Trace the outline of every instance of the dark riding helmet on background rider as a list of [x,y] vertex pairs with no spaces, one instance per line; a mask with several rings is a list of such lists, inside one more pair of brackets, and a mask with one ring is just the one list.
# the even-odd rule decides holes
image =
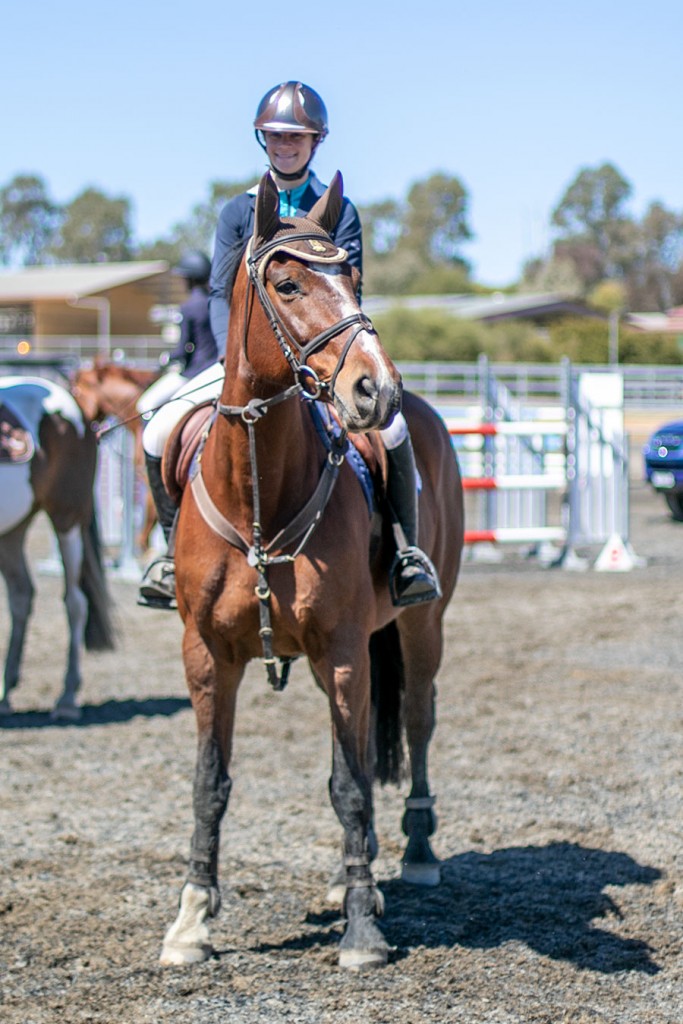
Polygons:
[[204,284],[208,281],[211,270],[211,262],[206,254],[198,250],[191,250],[182,255],[177,265],[173,268],[172,273],[177,276],[185,278],[186,280]]
[[285,132],[311,134],[317,136],[316,145],[328,135],[328,116],[324,102],[316,91],[302,82],[288,81],[272,88],[264,95],[259,104],[254,122],[255,135],[260,145],[265,149],[264,132]]

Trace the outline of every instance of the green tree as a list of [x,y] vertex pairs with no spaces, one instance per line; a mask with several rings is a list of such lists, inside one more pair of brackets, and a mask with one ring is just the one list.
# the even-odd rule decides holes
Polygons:
[[620,282],[624,288],[624,309],[665,310],[683,298],[683,274],[681,267],[683,252],[683,216],[666,208],[661,202],[652,202],[640,220],[630,215],[627,208],[632,192],[632,185],[613,164],[605,163],[594,168],[583,168],[567,188],[550,218],[557,234],[548,258],[529,261],[524,270],[522,286],[534,288],[569,282],[574,275],[579,293],[587,297],[607,281]]
[[537,258],[529,260],[524,264],[522,279],[519,286],[519,291],[548,292],[559,292],[567,295],[578,296],[582,293],[584,286],[572,259],[568,257],[555,254],[548,260]]
[[406,246],[426,261],[435,265],[454,263],[464,264],[460,251],[463,243],[473,237],[467,222],[468,195],[459,179],[437,172],[424,181],[414,183],[409,190],[404,218],[404,228],[398,244]]
[[62,209],[61,222],[57,236],[50,251],[58,263],[84,263],[125,261],[131,258],[133,250],[131,222],[131,201],[125,196],[110,198],[98,189],[91,187],[86,189]]
[[645,311],[666,310],[674,304],[674,277],[681,264],[683,253],[683,216],[666,208],[661,202],[652,202],[637,227],[634,258],[628,269],[627,278],[630,308]]
[[253,185],[257,175],[245,181],[233,181],[215,180],[209,184],[207,198],[193,207],[187,218],[174,224],[167,235],[154,241],[141,244],[136,249],[136,258],[147,259],[165,259],[172,263],[177,261],[183,253],[189,250],[200,250],[210,255],[213,251],[215,231],[221,209],[229,199],[244,192]]
[[614,276],[622,248],[630,233],[631,218],[627,215],[626,206],[632,192],[632,186],[612,164],[606,163],[598,167],[582,169],[567,189],[552,215],[552,224],[561,230],[564,238],[579,238],[593,245],[599,254],[604,266],[604,276]]
[[359,207],[363,230],[364,248],[379,257],[394,251],[404,229],[403,224],[403,215],[401,205],[397,200],[387,199],[376,203]]
[[434,293],[471,291],[470,268],[461,253],[462,246],[472,237],[467,218],[468,194],[458,178],[436,173],[424,180],[413,183],[403,203],[390,199],[359,207],[364,239],[364,294],[381,294]]
[[18,174],[0,192],[0,261],[4,264],[17,263],[25,265],[36,265],[45,260],[58,223],[59,208],[49,197],[44,180],[36,174]]

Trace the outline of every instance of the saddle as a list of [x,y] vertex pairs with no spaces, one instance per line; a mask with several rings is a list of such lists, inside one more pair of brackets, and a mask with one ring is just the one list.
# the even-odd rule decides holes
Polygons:
[[217,413],[213,400],[199,404],[187,412],[174,428],[164,447],[161,469],[163,482],[167,492],[174,501],[179,505],[184,490],[191,477],[190,472],[198,454],[205,441]]
[[[161,466],[163,483],[170,497],[179,505],[183,491],[194,475],[196,463],[217,413],[213,401],[200,404],[186,413],[173,430],[165,446]],[[350,434],[346,458],[358,478],[369,508],[370,516],[377,510],[377,499],[386,492],[387,466],[386,450],[377,432],[366,434]],[[333,407],[325,403],[307,402],[313,421],[324,446],[329,450],[334,438],[339,435],[341,428]]]
[[4,403],[0,402],[0,464],[21,464],[30,461],[35,451],[35,445],[32,435],[22,424],[11,408]]

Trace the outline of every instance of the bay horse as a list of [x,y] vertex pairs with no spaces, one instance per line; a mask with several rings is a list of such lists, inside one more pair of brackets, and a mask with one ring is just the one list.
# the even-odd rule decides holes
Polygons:
[[[197,727],[197,754],[193,794],[194,830],[178,916],[164,935],[162,964],[190,964],[212,956],[208,920],[219,910],[218,867],[220,826],[232,787],[229,772],[238,688],[248,661],[261,658],[273,687],[282,688],[290,660],[305,655],[315,680],[329,700],[332,736],[331,802],[343,829],[342,883],[346,924],[338,960],[344,968],[386,963],[388,946],[377,921],[383,901],[370,868],[377,849],[373,829],[373,780],[399,782],[403,725],[407,739],[411,780],[401,827],[408,838],[403,861],[403,879],[419,884],[437,885],[440,867],[428,841],[436,826],[427,768],[428,746],[434,725],[434,678],[442,656],[442,619],[458,577],[463,539],[462,489],[456,457],[443,422],[423,400],[406,393],[403,404],[420,470],[419,542],[439,571],[443,596],[431,602],[398,609],[392,603],[387,577],[396,549],[390,524],[370,509],[356,475],[344,457],[346,432],[361,436],[387,425],[401,404],[401,379],[356,300],[357,273],[330,238],[343,201],[340,173],[305,218],[280,219],[277,191],[268,174],[261,180],[256,201],[254,234],[239,261],[232,289],[224,386],[204,447],[182,495],[175,542],[177,601],[184,625],[183,660]],[[337,413],[340,435],[327,454],[311,414],[311,394]],[[375,472],[381,484],[383,454],[378,451]]]
[[160,371],[136,368],[113,362],[97,360],[91,366],[81,367],[71,375],[70,390],[90,421],[99,421],[111,417],[118,421],[134,436],[136,477],[144,485],[145,501],[145,512],[137,543],[139,550],[144,552],[149,548],[151,535],[157,520],[156,512],[147,483],[142,444],[142,433],[146,422],[137,414],[136,405],[141,395],[160,376]]
[[64,600],[70,634],[63,690],[52,712],[54,719],[77,720],[81,713],[76,700],[81,684],[80,653],[83,646],[89,650],[113,650],[115,639],[110,598],[102,564],[93,493],[97,458],[96,436],[70,392],[48,379],[21,376],[0,378],[0,421],[13,424],[15,442],[24,441],[24,450],[0,459],[0,573],[4,577],[9,603],[11,630],[0,694],[0,714],[11,714],[10,693],[18,685],[27,629],[35,591],[24,550],[27,531],[38,512],[44,511],[52,524],[64,570]]

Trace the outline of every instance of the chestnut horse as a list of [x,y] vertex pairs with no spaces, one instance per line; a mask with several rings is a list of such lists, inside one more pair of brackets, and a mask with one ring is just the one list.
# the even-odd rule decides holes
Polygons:
[[79,368],[71,377],[71,392],[90,420],[97,421],[108,417],[115,418],[131,432],[135,440],[135,455],[136,477],[144,484],[146,498],[144,521],[136,542],[142,552],[149,548],[151,534],[157,519],[155,507],[148,488],[142,444],[142,433],[145,423],[136,411],[136,403],[145,390],[159,377],[159,371],[138,369],[115,363],[96,361],[92,367]]
[[[238,687],[248,661],[262,657],[271,684],[281,689],[289,661],[303,655],[330,704],[332,736],[331,802],[343,829],[342,883],[346,926],[340,949],[341,966],[385,964],[389,947],[377,923],[383,902],[370,868],[377,847],[373,831],[373,779],[399,781],[402,722],[409,749],[411,784],[402,825],[408,838],[402,877],[418,884],[437,885],[440,868],[428,841],[436,826],[427,771],[427,751],[434,724],[434,678],[442,656],[442,619],[459,571],[463,534],[462,488],[456,459],[447,431],[435,412],[422,400],[406,394],[403,409],[409,424],[420,474],[420,543],[439,571],[443,595],[433,602],[398,608],[392,604],[387,576],[395,551],[391,525],[373,513],[344,452],[346,432],[362,434],[386,426],[401,405],[401,380],[356,300],[357,273],[329,237],[343,202],[340,174],[306,217],[280,220],[277,191],[268,174],[261,180],[256,201],[254,234],[238,263],[233,288],[223,391],[196,470],[182,496],[175,546],[178,608],[184,623],[183,658],[198,731],[194,800],[195,826],[179,912],[163,943],[161,963],[187,965],[212,955],[208,921],[219,909],[218,870],[219,832],[231,788],[229,771]],[[342,433],[326,456],[305,393],[333,406]]]
[[75,720],[81,717],[76,698],[81,684],[80,651],[82,646],[92,650],[110,650],[115,646],[110,604],[101,558],[93,495],[97,455],[96,437],[70,393],[50,380],[28,377],[7,377],[0,379],[0,420],[13,423],[14,452],[5,450],[0,461],[0,571],[6,583],[11,619],[11,630],[0,697],[0,714],[11,713],[9,694],[18,685],[27,626],[32,609],[34,589],[24,550],[26,534],[37,512],[45,511],[55,532],[64,569],[65,588],[64,597],[69,629],[69,645],[63,691],[54,708],[53,718]]

